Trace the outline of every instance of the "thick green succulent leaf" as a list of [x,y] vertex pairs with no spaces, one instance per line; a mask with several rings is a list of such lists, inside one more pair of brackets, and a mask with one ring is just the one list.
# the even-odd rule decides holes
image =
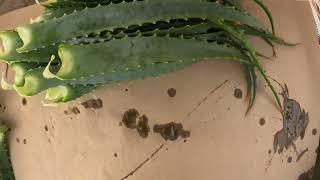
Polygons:
[[15,80],[14,84],[17,86],[19,86],[23,84],[24,82],[24,76],[29,70],[34,69],[42,66],[41,65],[41,64],[36,63],[20,62],[13,62],[15,63],[11,63],[9,67],[15,72]]
[[227,32],[235,38],[237,39],[244,49],[246,49],[248,54],[250,57],[251,61],[255,66],[262,76],[268,85],[272,92],[277,102],[278,106],[281,110],[282,112],[282,107],[279,96],[269,78],[266,72],[266,71],[260,61],[255,50],[249,41],[249,40],[246,39],[244,32],[240,31],[239,29],[229,25],[228,23],[224,23],[223,21],[217,21],[212,25],[219,27]]
[[259,0],[254,0],[264,11],[268,17],[271,25],[273,36],[275,33],[275,31],[273,18],[272,14],[269,9],[264,3],[263,1]]
[[84,8],[80,6],[81,7],[75,6],[77,7],[70,7],[52,8],[45,8],[44,12],[40,16],[35,19],[33,23],[40,22],[44,22],[49,21],[54,19],[59,18],[65,15],[73,13],[73,12],[83,10]]
[[295,46],[299,44],[300,43],[294,43],[288,42],[278,37],[267,31],[243,25],[242,25],[240,26],[239,26],[243,31],[244,29],[244,33],[250,35],[260,37],[263,39],[267,39],[273,42],[281,45],[290,46]]
[[85,85],[87,86],[81,85],[73,85],[67,84],[65,85],[61,85],[56,87],[50,88],[47,91],[45,98],[47,100],[51,103],[55,103],[68,102],[76,99],[88,93],[96,88],[96,86],[94,85]]
[[237,22],[258,28],[259,29],[264,29],[263,25],[257,21],[255,17],[251,16],[246,13],[238,11],[231,7],[227,7],[214,3],[198,0],[147,0],[143,1],[136,1],[129,3],[112,4],[107,6],[99,6],[95,8],[89,8],[48,22],[28,24],[17,28],[18,32],[25,45],[17,50],[21,52],[28,51],[53,44],[69,40],[75,37],[85,36],[93,32],[97,33],[106,30],[114,30],[120,27],[127,28],[131,25],[139,25],[146,22],[168,21],[172,19],[177,19],[200,18],[211,20],[223,19],[234,22]]
[[[241,51],[231,47],[226,47],[213,43],[209,43],[205,41],[199,41],[192,39],[184,39],[165,37],[151,36],[153,37],[133,37],[113,40],[109,42],[85,45],[64,45],[59,48],[59,56],[61,60],[61,67],[55,74],[58,79],[71,79],[104,73],[130,69],[150,64],[173,62],[179,62],[183,63],[185,61],[190,62],[205,58],[214,58],[246,60],[247,57],[244,56]],[[88,59],[90,59],[90,63],[88,63]]]
[[26,72],[23,76],[23,80],[20,81],[23,83],[16,84],[14,85],[14,89],[22,96],[32,96],[37,94],[49,88],[54,87],[60,85],[60,83],[64,83],[63,82],[57,79],[47,79],[42,76],[43,70],[44,72],[44,67],[40,67],[38,68],[32,69]]
[[241,1],[243,0],[223,0],[226,2],[232,5],[233,6],[234,6],[238,9],[243,11],[243,8],[241,4],[242,2]]
[[[119,68],[116,72],[108,67],[109,71],[81,78],[77,76],[69,80],[61,80],[54,78],[47,79],[42,76],[43,72],[49,72],[49,67],[54,70],[57,66],[51,66],[51,61],[47,68],[37,66],[37,64],[21,63],[16,63],[12,64],[12,68],[16,71],[16,82],[14,85],[15,90],[22,96],[31,96],[37,94],[46,89],[58,86],[68,85],[82,85],[86,86],[91,85],[102,85],[127,80],[138,79],[150,76],[158,76],[162,74],[172,72],[183,68],[195,62],[195,59],[190,58],[187,60],[182,61],[179,59],[173,59],[176,61],[169,62],[167,57],[172,58],[174,57],[179,58],[179,53],[175,55],[171,52],[170,56],[166,55],[162,57],[167,61],[160,61],[162,58],[150,61],[153,63],[146,63],[149,59],[142,59],[146,60],[140,64],[134,64],[130,69],[124,68]],[[151,44],[159,39],[171,39],[176,41],[180,41],[180,39],[176,39],[165,37],[139,37],[139,39],[147,39],[148,44],[142,44],[143,46],[131,52],[139,54],[127,56],[129,54],[124,54],[123,59],[115,58],[119,61],[124,60],[121,62],[111,62],[114,67],[117,63],[120,67],[124,61],[134,61],[141,57],[150,58],[154,57],[149,55],[145,56],[142,52],[145,50],[139,49],[150,45],[154,48],[160,48]],[[207,56],[209,57],[230,58],[241,62],[246,63],[245,59],[241,61],[242,55],[240,51],[215,44],[220,50],[215,49],[212,53],[217,53],[212,56]],[[119,46],[114,46],[113,42],[111,47],[121,48],[124,43],[120,43]],[[120,51],[115,51],[110,48],[110,52],[116,53],[123,53]],[[195,41],[195,42],[208,44],[210,43],[192,40],[187,41]],[[84,65],[83,67],[87,68],[90,66]],[[121,40],[113,40],[117,42]],[[154,42],[149,40],[154,39]],[[134,46],[136,41],[133,41]],[[162,53],[166,53],[163,50]],[[183,44],[184,41],[180,42]],[[172,42],[170,41],[166,43]]]
[[68,7],[79,6],[87,7],[88,6],[90,7],[100,5],[98,4],[105,5],[103,4],[108,4],[111,2],[121,2],[124,0],[37,0],[38,2],[38,4],[40,4],[46,7],[56,7],[56,8],[68,6]]
[[57,53],[58,48],[53,46],[50,46],[46,48],[41,48],[36,51],[32,51],[21,53],[17,52],[16,49],[22,47],[23,43],[19,36],[17,32],[13,31],[2,31],[4,32],[0,32],[0,38],[2,41],[3,47],[3,51],[0,51],[0,59],[7,62],[23,61],[26,62],[39,62],[37,63],[44,62],[49,62],[51,55],[53,55]]
[[[96,75],[85,78],[78,79],[74,81],[69,81],[69,84],[61,85],[57,87],[51,88],[47,90],[46,100],[54,103],[65,102],[73,100],[79,97],[100,86],[105,86],[124,81],[131,80],[137,80],[142,79],[146,77],[156,77],[179,70],[180,70],[193,63],[193,61],[185,61],[183,62],[173,62],[165,63],[147,64],[140,68],[138,67],[127,70],[125,70]],[[62,82],[68,82],[67,80]]]
[[249,98],[249,102],[248,107],[246,113],[247,114],[249,113],[253,106],[256,98],[257,82],[257,78],[254,67],[250,65],[246,65],[245,68],[247,80],[247,97]]
[[25,81],[24,76],[29,70],[34,69],[45,65],[31,62],[13,62],[9,64],[9,66],[15,73],[14,82],[12,83],[7,82],[5,79],[4,75],[2,73],[1,85],[2,89],[7,90],[14,90],[14,86],[19,86],[23,85]]
[[7,149],[6,135],[8,131],[8,129],[6,126],[2,125],[1,127],[0,125],[0,179],[3,180],[15,180],[15,178],[9,155],[8,148]]
[[[47,89],[52,88],[58,86],[64,87],[69,85],[76,86],[80,85],[85,86],[97,86],[104,85],[127,80],[139,79],[150,76],[158,76],[162,74],[171,72],[182,69],[182,68],[193,63],[193,61],[186,61],[184,62],[180,62],[156,64],[147,65],[130,69],[131,70],[125,70],[100,74],[94,76],[90,76],[83,78],[79,78],[72,80],[61,80],[54,78],[46,79],[48,78],[43,77],[43,73],[46,67],[39,67],[27,70],[28,71],[21,71],[25,73],[16,74],[16,79],[19,79],[18,84],[17,82],[13,85],[15,90],[22,96],[32,96],[37,94]],[[13,69],[22,69],[23,64],[19,63],[15,63],[18,65]],[[70,99],[69,97],[64,99]],[[52,67],[54,70],[55,66]]]
[[[261,7],[267,16],[270,22],[272,30],[272,34],[274,35],[275,33],[274,22],[272,14],[270,10],[269,9],[262,0],[253,0],[257,5]],[[242,11],[246,11],[242,8],[241,4],[241,0],[223,0],[230,4],[234,6],[238,9]]]

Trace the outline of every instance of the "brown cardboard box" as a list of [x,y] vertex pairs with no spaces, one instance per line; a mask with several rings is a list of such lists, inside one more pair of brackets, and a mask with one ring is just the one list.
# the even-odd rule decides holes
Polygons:
[[[282,128],[282,117],[275,105],[269,89],[264,87],[264,82],[260,79],[257,101],[250,114],[245,116],[247,101],[233,97],[235,88],[240,88],[245,94],[246,86],[243,71],[238,64],[220,61],[198,63],[181,71],[156,78],[148,78],[144,80],[125,82],[109,87],[102,88],[74,102],[56,107],[46,107],[42,105],[43,94],[26,99],[25,106],[17,93],[1,91],[0,99],[1,105],[6,107],[0,118],[8,122],[12,127],[9,140],[13,165],[17,180],[119,180],[142,164],[144,164],[127,179],[134,180],[231,180],[296,180],[299,175],[313,166],[316,158],[316,150],[319,140],[318,134],[312,136],[312,129],[320,129],[320,112],[319,108],[320,76],[320,54],[310,5],[308,1],[276,0],[264,0],[275,16],[277,35],[294,42],[301,42],[299,46],[291,48],[277,46],[277,60],[264,62],[271,76],[288,85],[290,92],[290,97],[296,99],[309,113],[310,121],[304,139],[296,142],[297,150],[300,152],[308,147],[308,152],[296,163],[297,155],[291,147],[282,154],[269,153],[273,148],[274,134]],[[191,131],[191,136],[186,142],[182,139],[172,142],[166,142],[157,134],[151,133],[147,139],[140,138],[137,132],[118,125],[123,113],[130,108],[135,108],[150,118],[150,125],[174,121],[182,122],[185,128]],[[38,15],[42,9],[37,6],[33,6],[0,16],[0,29],[10,29]],[[91,98],[102,98],[103,108],[95,110],[84,108],[80,103]],[[244,4],[261,19],[265,19],[264,14],[248,0]],[[270,48],[260,41],[254,40],[256,48],[266,54],[271,54]],[[167,88],[175,88],[178,94],[172,99],[167,94]],[[78,115],[65,113],[75,106],[81,111]],[[209,97],[209,93],[227,80],[224,84]],[[259,122],[262,117],[266,120],[262,127]],[[287,162],[290,156],[294,159],[291,163]],[[198,105],[206,97],[205,101]],[[159,151],[152,155],[160,147]]]

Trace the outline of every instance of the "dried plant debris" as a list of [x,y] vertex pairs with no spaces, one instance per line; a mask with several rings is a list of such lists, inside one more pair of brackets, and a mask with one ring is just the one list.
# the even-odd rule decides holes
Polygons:
[[296,162],[297,162],[304,156],[306,152],[308,152],[309,149],[307,148],[300,153],[298,155]]
[[136,109],[132,108],[134,109],[130,109],[125,112],[122,119],[122,122],[125,126],[126,127],[131,129],[135,129],[136,127],[137,118],[139,117],[139,113]]
[[140,117],[136,127],[139,134],[142,138],[147,138],[150,131],[150,128],[148,124],[149,119],[148,118],[146,115],[144,115]]
[[158,125],[154,125],[153,130],[156,133],[158,133],[166,140],[174,141],[178,139],[179,136],[183,138],[187,138],[190,137],[190,131],[187,131],[183,129],[183,125],[180,123],[170,122],[170,123]]
[[286,86],[282,87],[283,92],[281,94],[283,97],[283,129],[282,129],[275,134],[274,141],[274,152],[277,152],[282,153],[285,147],[285,149],[287,149],[291,146],[293,146],[295,141],[299,138],[303,139],[305,134],[305,131],[309,122],[309,118],[308,114],[305,110],[301,108],[300,104],[295,100],[289,98],[289,94],[288,87],[285,85]]
[[98,99],[90,99],[86,101],[81,103],[82,106],[84,106],[84,108],[89,109],[99,109],[103,107],[103,102],[100,98]]

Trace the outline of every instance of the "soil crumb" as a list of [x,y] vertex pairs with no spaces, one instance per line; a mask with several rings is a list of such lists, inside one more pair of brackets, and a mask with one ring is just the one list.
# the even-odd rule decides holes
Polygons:
[[287,160],[288,163],[291,163],[292,161],[292,157],[290,155]]
[[136,127],[139,134],[142,138],[147,138],[150,131],[150,126],[149,128],[148,122],[149,120],[147,116],[144,115],[140,117]]
[[114,153],[114,157],[117,158],[118,157],[117,153]]
[[312,131],[312,135],[316,135],[317,133],[317,129],[313,129]]
[[274,137],[274,150],[275,154],[277,152],[282,153],[284,149],[288,149],[290,146],[294,146],[294,142],[299,138],[303,139],[305,134],[305,131],[309,122],[309,116],[307,112],[303,109],[302,109],[300,105],[296,100],[292,99],[289,98],[289,94],[288,87],[285,85],[286,86],[282,87],[283,92],[281,94],[283,97],[283,128],[276,133]]
[[72,113],[76,114],[74,115],[80,114],[80,110],[76,107],[74,107],[71,109]]
[[239,99],[242,99],[243,95],[242,90],[238,88],[236,90],[235,88],[234,95],[235,97]]
[[180,123],[171,122],[171,123],[164,124],[158,125],[154,125],[153,130],[155,133],[159,133],[163,138],[163,139],[173,141],[177,140],[179,136],[183,138],[187,138],[190,137],[190,131],[187,131],[183,129],[183,125]]
[[27,102],[26,98],[23,98],[22,100],[22,104],[24,107],[27,103]]
[[27,144],[27,143],[26,139],[23,139],[23,144]]
[[126,125],[124,126],[131,129],[135,129],[136,127],[136,123],[138,116],[139,118],[139,113],[136,109],[132,108],[134,109],[130,109],[125,112],[122,119],[122,124]]
[[271,148],[268,152],[268,154],[271,154],[272,152]]
[[176,89],[172,88],[171,88],[167,90],[167,92],[170,98],[171,97],[175,97],[176,95]]
[[89,109],[99,109],[103,107],[103,102],[100,98],[98,99],[90,99],[86,101],[81,103],[82,106],[83,104],[84,108]]
[[259,123],[262,127],[263,126],[265,125],[265,119],[264,118],[260,118]]
[[48,131],[48,127],[49,126],[45,125],[45,131]]
[[18,138],[16,138],[17,143],[20,143],[20,139]]

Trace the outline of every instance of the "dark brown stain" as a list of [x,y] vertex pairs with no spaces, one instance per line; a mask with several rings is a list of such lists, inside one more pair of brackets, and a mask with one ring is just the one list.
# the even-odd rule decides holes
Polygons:
[[308,153],[308,148],[307,148],[300,153],[299,154],[296,161],[297,162],[304,156],[307,151]]
[[148,122],[149,120],[147,116],[144,115],[140,117],[136,127],[139,134],[142,138],[147,138],[150,131],[150,126],[149,128]]
[[316,135],[317,133],[317,129],[313,129],[312,131],[312,135]]
[[69,112],[66,110],[64,110],[64,114],[67,115],[69,115]]
[[167,151],[170,149],[166,148],[166,152]]
[[137,118],[139,117],[139,113],[136,109],[132,108],[132,109],[127,110],[124,114],[121,122],[125,125],[125,127],[132,129],[135,129],[136,127]]
[[170,88],[167,90],[167,94],[170,96],[168,97],[175,97],[176,95],[176,89],[172,88]]
[[229,108],[228,106],[227,110],[231,110],[230,106]]
[[235,97],[239,99],[242,99],[243,95],[242,90],[238,88],[236,90],[235,88],[234,95]]
[[116,153],[114,153],[114,157],[117,158],[118,156],[118,154]]
[[125,91],[128,92],[128,89],[126,87]]
[[4,112],[6,108],[6,106],[0,104],[0,112]]
[[103,107],[103,102],[100,98],[98,99],[90,99],[86,101],[81,103],[82,106],[84,106],[84,108],[89,109],[99,109]]
[[264,118],[260,118],[259,123],[261,126],[264,126],[266,121],[265,120]]
[[291,163],[292,161],[292,157],[290,155],[287,160],[288,163]]
[[307,128],[309,121],[309,116],[307,112],[303,109],[302,109],[300,105],[296,100],[292,99],[289,98],[289,93],[288,88],[285,84],[283,88],[282,86],[282,91],[281,95],[283,96],[283,128],[276,133],[274,137],[274,152],[277,152],[278,147],[279,148],[278,152],[282,153],[284,149],[288,149],[290,146],[294,146],[294,142],[300,137],[302,140],[304,137],[306,128]]
[[45,125],[45,131],[48,131],[48,127],[49,126]]
[[298,180],[312,180],[312,179],[314,172],[314,168],[311,168],[311,169],[307,171],[302,173],[298,178]]
[[27,140],[25,139],[23,139],[23,144],[27,144]]
[[76,107],[74,107],[71,109],[72,113],[76,114],[74,115],[80,114],[80,110]]
[[159,133],[163,138],[163,139],[173,141],[177,140],[179,136],[183,138],[187,138],[190,137],[190,131],[187,131],[183,129],[183,125],[180,123],[170,122],[170,123],[158,125],[154,125],[153,130],[155,133]]
[[271,154],[272,152],[271,148],[268,152],[268,154]]
[[1,105],[0,103],[0,108],[2,113],[3,112],[6,110],[6,106],[5,105]]
[[22,100],[22,104],[24,107],[27,103],[27,102],[26,98],[23,98]]
[[18,138],[16,138],[17,143],[20,143],[20,139]]
[[184,143],[188,142],[187,141],[187,139],[184,139]]

